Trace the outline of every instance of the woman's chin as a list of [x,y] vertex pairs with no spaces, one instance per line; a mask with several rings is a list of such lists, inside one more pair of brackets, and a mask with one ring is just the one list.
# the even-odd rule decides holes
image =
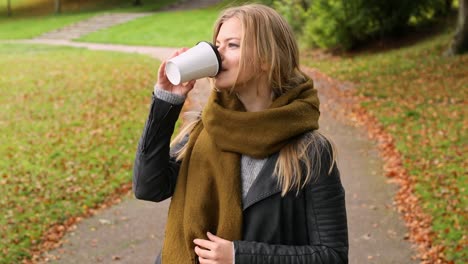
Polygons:
[[227,84],[222,82],[215,79],[214,84],[215,87],[220,90],[230,90],[232,88],[232,84]]

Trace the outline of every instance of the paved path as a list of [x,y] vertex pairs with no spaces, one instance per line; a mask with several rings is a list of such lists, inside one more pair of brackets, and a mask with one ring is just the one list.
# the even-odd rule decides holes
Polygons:
[[[323,107],[320,123],[322,132],[330,136],[339,148],[338,162],[346,192],[349,231],[350,253],[350,263],[389,263],[401,264],[416,263],[410,259],[414,254],[409,243],[403,239],[407,231],[393,206],[392,202],[396,187],[387,183],[382,170],[382,164],[374,144],[369,141],[363,130],[345,124],[329,113],[333,112],[333,105],[328,104],[327,90],[331,85],[327,79],[315,72],[310,72],[319,90]],[[121,203],[103,211],[81,222],[63,238],[63,246],[55,250],[46,253],[51,263],[152,263],[161,246],[169,201],[154,203],[135,200],[132,194],[128,194]],[[175,49],[169,48],[97,44],[72,42],[68,40],[37,39],[10,42],[71,46],[99,50],[109,50],[130,53],[144,54],[160,60],[167,58]],[[208,84],[205,80],[197,83],[186,104],[185,110],[198,109],[203,105],[209,92]]]
[[80,37],[99,30],[109,28],[109,27],[128,22],[135,19],[146,16],[152,15],[154,13],[111,13],[109,14],[105,14],[92,17],[86,20],[75,23],[70,25],[44,34],[35,38],[38,39],[52,39],[69,40],[76,39]]
[[132,46],[112,44],[103,44],[80,42],[74,42],[69,40],[51,39],[33,39],[31,40],[25,40],[5,41],[1,41],[4,43],[8,42],[13,43],[40,44],[52,45],[59,46],[67,46],[80,48],[84,48],[92,50],[115,51],[127,53],[135,53],[147,55],[156,59],[160,60],[164,60],[173,53],[177,49],[173,48],[163,47],[139,46]]

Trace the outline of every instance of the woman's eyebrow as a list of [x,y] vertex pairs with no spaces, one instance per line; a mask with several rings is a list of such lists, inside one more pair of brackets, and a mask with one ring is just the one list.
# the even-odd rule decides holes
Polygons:
[[[231,38],[224,39],[224,42],[232,40],[240,40],[240,38],[234,37],[229,37]],[[217,39],[216,42],[221,42],[221,41]]]

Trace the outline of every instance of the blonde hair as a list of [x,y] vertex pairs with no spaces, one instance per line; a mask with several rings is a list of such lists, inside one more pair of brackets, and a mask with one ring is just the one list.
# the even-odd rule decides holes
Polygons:
[[[221,13],[214,26],[213,41],[215,42],[218,34],[223,23],[229,19],[234,18],[239,19],[242,25],[242,31],[240,69],[238,73],[247,70],[249,65],[267,65],[268,82],[271,86],[275,97],[278,97],[303,82],[308,78],[299,68],[299,49],[292,30],[286,21],[272,8],[258,4],[249,4],[241,6],[228,8]],[[278,179],[278,183],[281,187],[283,196],[288,192],[295,189],[297,193],[309,182],[320,173],[322,152],[327,151],[331,161],[328,174],[330,174],[335,162],[334,144],[328,147],[329,140],[317,131],[311,131],[300,136],[290,142],[280,150],[278,159],[275,166],[274,173]],[[190,122],[184,122],[187,124],[173,141],[171,146],[181,142],[185,135],[189,133],[200,119],[200,113],[188,113]],[[183,158],[186,148],[184,147],[176,153],[179,160]],[[257,66],[255,74],[266,74]]]
[[249,67],[249,65],[259,65],[266,66],[268,75],[267,81],[271,86],[276,97],[282,94],[289,89],[296,87],[299,83],[303,82],[306,76],[299,68],[299,51],[298,46],[291,28],[281,15],[271,8],[260,4],[250,4],[241,6],[228,8],[223,11],[215,23],[213,34],[213,42],[215,42],[221,27],[224,22],[232,18],[237,18],[241,22],[242,28],[241,53],[238,77],[241,72],[254,71],[253,74],[258,76],[264,74],[264,67]]

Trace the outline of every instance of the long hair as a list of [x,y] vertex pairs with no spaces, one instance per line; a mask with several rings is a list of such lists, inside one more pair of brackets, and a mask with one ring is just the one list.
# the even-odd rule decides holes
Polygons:
[[[264,74],[265,68],[268,74],[268,82],[271,86],[276,97],[282,94],[289,89],[295,87],[305,79],[306,75],[299,70],[299,49],[292,30],[286,21],[273,8],[258,4],[250,4],[237,7],[232,7],[224,10],[215,23],[213,33],[213,42],[215,42],[221,27],[224,22],[232,18],[236,18],[241,21],[242,29],[241,52],[238,76],[241,72],[254,71],[253,74],[258,76]],[[251,65],[259,65],[252,69]]]
[[[241,51],[239,73],[253,68],[247,65],[261,65],[267,67],[254,67],[257,72],[253,74],[265,74],[261,68],[267,68],[268,82],[271,87],[275,98],[296,87],[308,78],[299,68],[299,49],[292,30],[284,18],[271,8],[260,4],[249,4],[241,6],[228,8],[221,13],[214,26],[213,41],[215,42],[218,34],[223,23],[229,19],[236,18],[241,21],[242,27]],[[304,134],[292,140],[280,150],[278,159],[275,166],[274,172],[281,187],[283,196],[292,189],[298,191],[320,173],[322,152],[327,151],[332,161],[328,172],[330,173],[335,161],[334,147],[331,143],[332,151],[328,146],[328,140],[316,130]],[[196,113],[189,113],[191,121],[185,126],[171,144],[173,146],[181,141],[193,128],[201,116]],[[182,159],[185,153],[184,146],[177,154],[177,159]]]

